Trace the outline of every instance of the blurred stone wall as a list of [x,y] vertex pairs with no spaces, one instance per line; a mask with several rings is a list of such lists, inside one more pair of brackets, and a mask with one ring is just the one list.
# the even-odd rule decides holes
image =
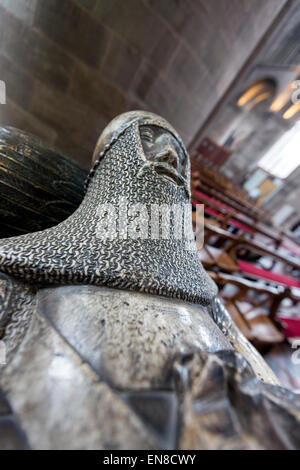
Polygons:
[[211,112],[286,2],[284,0],[52,0],[0,0],[0,80],[6,81],[7,105],[0,105],[0,125],[11,125],[31,132],[72,157],[85,166],[89,166],[91,154],[99,133],[114,116],[122,112],[138,108],[151,110],[164,116],[176,127],[188,145]]

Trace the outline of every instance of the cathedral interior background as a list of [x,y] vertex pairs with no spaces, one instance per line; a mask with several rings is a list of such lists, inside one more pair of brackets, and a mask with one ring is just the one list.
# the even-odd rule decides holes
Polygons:
[[[0,0],[0,362],[5,354],[3,374],[0,366],[0,448],[204,449],[233,448],[300,448],[300,41],[300,1],[289,0]],[[197,255],[184,253],[175,240],[158,248],[137,241],[103,244],[101,251],[91,235],[96,214],[92,197],[106,204],[126,195],[132,203],[173,204],[191,202],[191,217],[196,235],[197,206],[202,208],[203,242],[196,236]],[[192,359],[174,357],[186,348],[180,335],[180,320],[169,312],[180,310],[179,302],[185,302],[191,327],[183,332],[187,342],[202,351]],[[257,380],[274,386],[275,393],[258,385],[257,396],[265,398],[249,405],[249,416],[245,413],[247,389],[243,387],[248,365]],[[192,377],[184,395],[165,381],[166,365],[173,362],[174,382],[183,381],[182,368],[186,368]],[[30,399],[26,391],[33,379],[43,388],[50,376],[56,395],[47,392],[43,404],[37,390]],[[82,391],[82,397],[55,383],[65,373]],[[265,425],[264,418],[275,402],[281,407],[281,420]],[[235,391],[228,397],[224,391],[209,409],[204,398],[218,388]],[[97,420],[119,422],[96,436]],[[152,343],[150,356],[137,339],[140,320],[143,341]],[[228,399],[238,421],[225,416],[226,406],[217,408]],[[119,320],[114,312],[124,302],[124,326],[117,328]],[[212,389],[198,384],[196,371],[201,369]],[[148,309],[157,313],[157,330],[153,334]],[[203,310],[203,325],[194,319],[196,304]],[[91,366],[87,379],[78,357]],[[101,393],[101,412],[93,406],[97,395]],[[85,414],[77,411],[86,399],[90,403]],[[116,116],[138,110],[144,112],[127,114],[106,127]],[[33,346],[33,335],[41,336],[41,344]],[[219,378],[216,363],[222,370],[224,384]],[[64,408],[71,399],[75,406],[68,411]],[[43,322],[52,325],[48,337]],[[26,374],[26,357],[33,361]],[[84,431],[76,424],[90,422]],[[48,419],[45,429],[36,424]],[[181,408],[190,400],[194,407]],[[48,369],[48,379],[39,369]],[[239,354],[247,365],[240,366]],[[145,173],[147,184],[139,182]],[[216,430],[221,422],[225,431]],[[137,158],[142,152],[144,163]]]

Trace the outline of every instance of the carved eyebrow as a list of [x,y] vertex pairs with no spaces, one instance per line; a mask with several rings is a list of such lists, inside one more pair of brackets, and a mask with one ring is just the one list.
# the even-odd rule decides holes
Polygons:
[[140,128],[140,132],[143,137],[147,137],[153,139],[154,135],[153,130],[148,127],[144,127],[144,126]]

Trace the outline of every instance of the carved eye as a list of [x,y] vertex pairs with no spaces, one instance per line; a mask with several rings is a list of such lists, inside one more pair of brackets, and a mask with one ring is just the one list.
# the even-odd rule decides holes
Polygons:
[[141,130],[141,136],[142,140],[144,140],[150,143],[153,143],[154,138],[152,130],[148,128],[145,128]]
[[180,162],[183,164],[185,160],[185,156],[182,150],[180,149],[178,149],[177,153],[179,157]]

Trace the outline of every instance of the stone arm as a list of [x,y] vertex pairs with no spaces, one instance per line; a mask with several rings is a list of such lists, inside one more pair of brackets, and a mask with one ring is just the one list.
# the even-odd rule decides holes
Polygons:
[[[65,449],[229,449],[298,448],[300,440],[299,430],[300,404],[298,397],[277,386],[262,383],[242,355],[235,352],[204,309],[199,306],[154,296],[89,286],[65,286],[41,289],[36,292],[28,285],[1,274],[1,317],[8,354],[6,367],[0,368],[0,448]],[[215,312],[219,325],[230,329],[227,339],[236,339],[234,325],[228,323],[226,314]]]
[[0,449],[5,450],[28,449],[29,447],[26,436],[22,429],[2,388],[1,381],[1,376],[6,365],[13,356],[21,342],[30,323],[34,298],[32,289],[21,282],[19,282],[0,272]]
[[215,297],[209,309],[211,316],[226,338],[233,347],[235,351],[239,353],[249,362],[258,378],[264,382],[275,385],[280,385],[279,381],[269,366],[257,350],[247,339],[235,323],[231,316],[223,304],[219,297]]

